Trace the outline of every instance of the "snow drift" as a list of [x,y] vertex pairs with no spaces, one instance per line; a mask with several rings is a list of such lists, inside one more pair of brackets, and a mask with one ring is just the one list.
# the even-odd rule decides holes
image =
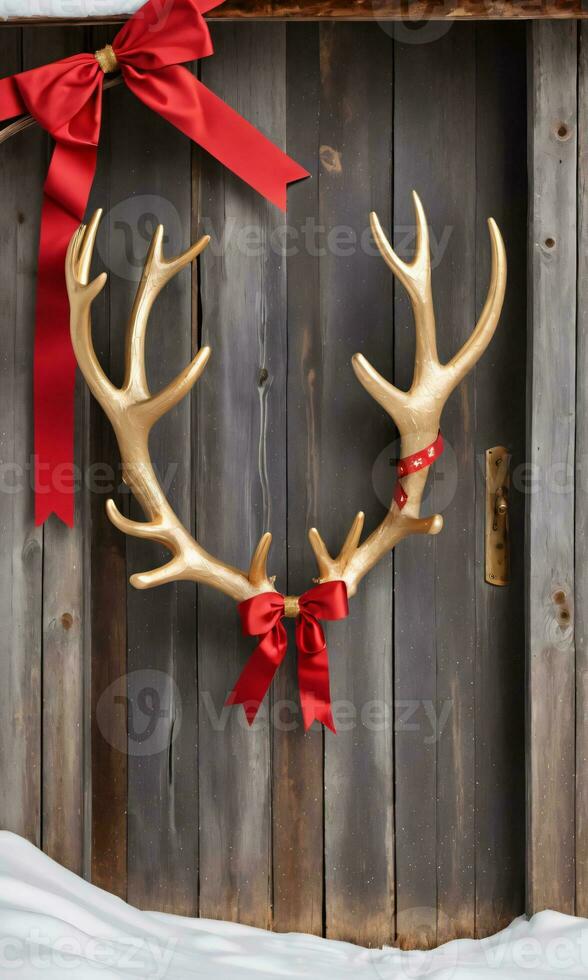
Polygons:
[[282,935],[231,923],[191,919],[139,911],[67,871],[23,839],[6,832],[0,832],[0,974],[1,978],[63,980],[69,976],[78,980],[115,980],[134,977],[140,980],[247,980],[251,978],[318,980],[333,978],[360,980],[410,980],[426,976],[438,980],[551,980],[568,977],[588,977],[588,920],[543,911],[528,921],[521,917],[496,936],[483,941],[459,940],[427,953],[409,952],[392,949],[370,950],[343,943],[298,934]]

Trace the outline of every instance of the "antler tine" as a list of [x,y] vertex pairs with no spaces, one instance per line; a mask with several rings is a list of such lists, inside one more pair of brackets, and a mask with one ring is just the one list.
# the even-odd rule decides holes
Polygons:
[[373,236],[379,251],[384,260],[394,274],[405,287],[411,297],[420,298],[420,287],[430,271],[429,234],[422,204],[417,194],[413,191],[416,219],[416,242],[415,255],[412,262],[408,263],[402,260],[393,249],[382,228],[376,212],[370,212],[370,224]]
[[148,442],[150,429],[154,421],[170,409],[187,393],[203,371],[210,356],[210,348],[202,348],[191,363],[157,395],[151,397],[142,378],[145,332],[148,314],[154,299],[165,283],[197,256],[209,239],[204,238],[175,259],[165,261],[161,252],[163,229],[158,230],[152,243],[131,319],[133,325],[127,349],[127,358],[137,369],[136,374],[127,369],[127,383],[118,390],[102,372],[92,345],[90,313],[91,302],[105,283],[105,275],[88,285],[90,262],[100,216],[98,211],[87,228],[83,225],[72,238],[67,255],[66,274],[71,306],[71,334],[78,363],[95,396],[106,412],[113,426],[119,446],[124,478],[148,519],[144,522],[130,519],[122,515],[112,500],[107,501],[107,513],[113,524],[125,534],[160,542],[171,552],[171,559],[159,568],[133,575],[130,582],[138,589],[147,589],[172,581],[189,580],[205,583],[241,602],[263,591],[273,591],[273,580],[267,577],[266,564],[272,535],[265,533],[257,547],[248,574],[226,564],[205,551],[182,523],[169,503],[155,473],[149,454]]
[[420,369],[429,364],[438,364],[433,303],[431,289],[431,269],[428,225],[422,204],[417,194],[413,190],[416,224],[416,242],[415,255],[411,263],[402,261],[393,250],[380,225],[378,218],[374,211],[369,215],[372,232],[380,253],[391,270],[406,289],[411,301],[415,322],[416,339],[415,380],[418,380]]
[[[270,532],[265,532],[262,536],[254,552],[250,565],[248,578],[253,585],[259,586],[268,581],[267,570],[267,560],[272,540],[272,536]],[[276,577],[272,577],[269,581],[274,582]]]
[[363,355],[358,353],[353,356],[351,361],[353,370],[357,378],[367,392],[386,412],[400,427],[400,420],[406,408],[406,393],[397,388],[383,377],[370,363]]
[[65,273],[71,312],[71,333],[72,345],[79,364],[92,392],[97,399],[106,408],[102,395],[105,390],[111,399],[116,396],[117,390],[104,373],[96,355],[91,336],[91,305],[102,290],[107,280],[107,275],[103,272],[93,281],[89,282],[90,269],[97,232],[103,211],[97,209],[88,225],[81,225],[73,237],[67,250]]
[[166,260],[163,254],[164,226],[159,225],[152,238],[128,323],[126,339],[126,369],[123,389],[134,392],[137,399],[149,398],[149,391],[145,370],[145,342],[148,319],[155,301],[159,294],[168,282],[187,266],[191,264],[210,242],[210,236],[204,236],[184,252],[174,258]]
[[319,572],[318,582],[330,577],[334,578],[338,577],[339,572],[343,572],[357,548],[362,534],[365,516],[361,510],[355,517],[339,554],[336,558],[332,558],[318,530],[314,526],[309,530],[308,535],[311,546],[316,559]]
[[503,239],[499,229],[493,218],[488,218],[488,225],[491,244],[492,262],[490,283],[486,300],[475,329],[457,354],[443,367],[449,380],[449,394],[480,359],[492,339],[498,324],[506,290],[507,272],[506,252]]

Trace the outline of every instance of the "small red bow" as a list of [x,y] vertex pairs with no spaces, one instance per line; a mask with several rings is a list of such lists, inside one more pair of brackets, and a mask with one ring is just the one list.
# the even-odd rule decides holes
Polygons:
[[294,162],[192,75],[181,63],[211,55],[214,49],[203,15],[223,0],[176,0],[164,10],[155,0],[149,0],[123,27],[111,44],[112,55],[99,64],[95,54],[83,53],[0,81],[0,121],[28,113],[57,141],[44,188],[38,272],[34,373],[35,467],[35,520],[39,525],[54,511],[67,525],[73,525],[73,453],[75,361],[69,335],[69,310],[64,275],[65,255],[71,237],[83,218],[95,173],[100,131],[104,72],[119,67],[124,82],[139,99],[216,158],[274,204],[285,210],[287,184],[308,176],[307,171]]
[[[299,612],[296,618],[295,635],[298,657],[298,677],[302,712],[305,730],[309,728],[315,719],[335,733],[330,694],[328,654],[324,632],[318,619],[335,620],[348,616],[348,601],[346,585],[342,580],[320,584],[298,598]],[[227,705],[243,704],[248,723],[253,723],[262,701],[287,650],[287,634],[282,622],[285,614],[285,597],[278,592],[266,592],[240,603],[238,607],[244,635],[260,636],[260,641],[250,657],[226,703]]]
[[400,481],[400,478],[417,472],[430,466],[443,453],[444,447],[443,439],[440,430],[439,431],[436,440],[422,450],[399,460],[397,466],[397,474],[398,478],[394,490],[394,500],[401,511],[408,501],[408,497]]

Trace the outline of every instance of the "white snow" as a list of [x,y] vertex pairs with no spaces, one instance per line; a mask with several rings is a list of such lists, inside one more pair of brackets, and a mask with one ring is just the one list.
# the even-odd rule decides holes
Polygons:
[[69,976],[78,980],[116,980],[128,978],[167,980],[247,980],[251,978],[313,980],[409,980],[425,976],[437,980],[551,980],[568,977],[588,977],[588,920],[570,917],[553,912],[542,912],[528,921],[523,916],[490,940],[458,940],[429,953],[407,952],[392,949],[370,950],[344,943],[297,934],[281,935],[230,923],[141,912],[65,870],[25,840],[4,831],[0,835],[0,977],[4,980],[63,980]]
[[[134,13],[146,0],[0,0],[0,19],[41,17],[48,18],[69,18],[82,19],[88,17],[103,18],[114,15]],[[161,0],[162,6],[166,0]]]

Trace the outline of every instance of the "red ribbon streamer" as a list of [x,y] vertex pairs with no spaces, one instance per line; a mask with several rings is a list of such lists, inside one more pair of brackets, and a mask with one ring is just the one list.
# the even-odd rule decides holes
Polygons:
[[443,439],[440,430],[435,441],[423,449],[407,457],[400,459],[397,465],[397,473],[398,479],[395,486],[394,495],[394,500],[401,511],[407,502],[408,497],[400,481],[400,478],[419,471],[431,465],[436,459],[440,457],[444,449]]
[[[302,714],[306,731],[316,719],[335,733],[330,694],[328,654],[324,632],[318,619],[335,620],[348,616],[348,601],[346,585],[343,581],[321,583],[299,597],[299,614],[296,619],[295,636],[298,655],[298,675]],[[227,705],[242,704],[249,724],[253,722],[287,649],[287,634],[282,622],[285,610],[285,597],[278,592],[266,592],[240,603],[238,607],[244,635],[259,636],[260,641],[250,657],[226,703]]]
[[[69,241],[84,215],[95,173],[100,130],[104,74],[93,54],[83,53],[0,81],[0,121],[29,112],[56,142],[44,189],[38,268],[34,372],[35,472],[35,521],[41,525],[53,511],[68,525],[73,526],[73,449],[75,360],[69,334],[69,309],[64,276],[65,257]],[[223,0],[176,0],[164,9],[156,0],[149,0],[123,27],[112,43],[124,82],[136,96],[278,207],[285,209],[287,185],[309,174],[203,85],[181,64],[213,54],[211,38],[202,15]]]

